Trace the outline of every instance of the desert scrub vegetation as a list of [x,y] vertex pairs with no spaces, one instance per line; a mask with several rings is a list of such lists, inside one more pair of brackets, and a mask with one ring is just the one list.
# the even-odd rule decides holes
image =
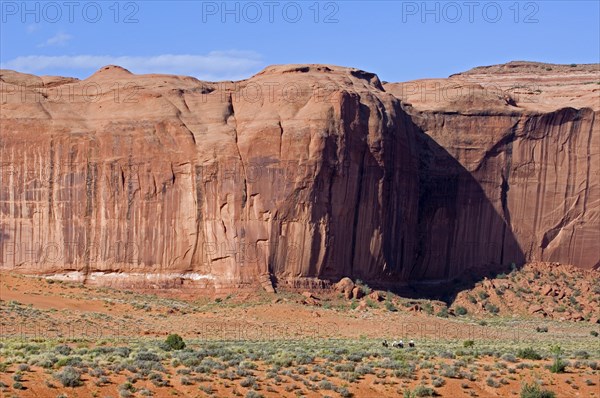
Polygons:
[[358,279],[355,282],[355,286],[359,287],[365,295],[369,295],[372,291],[372,289],[365,283],[362,280]]
[[461,306],[457,306],[455,310],[456,315],[462,316],[467,315],[468,311],[465,307]]
[[526,347],[528,348],[523,348],[518,350],[517,355],[518,358],[532,360],[540,360],[542,359],[541,355],[532,348],[530,347]]
[[552,364],[549,368],[552,373],[564,373],[568,363],[562,360],[563,351],[560,345],[556,345],[551,348],[551,350],[554,359]]
[[436,393],[434,389],[430,387],[428,387],[424,385],[418,385],[413,391],[407,390],[405,390],[403,394],[403,398],[427,397],[432,397],[436,396]]
[[549,390],[542,389],[536,382],[531,384],[525,383],[522,387],[520,393],[520,398],[554,398],[556,397],[555,393]]
[[81,377],[81,372],[73,367],[67,366],[61,370],[55,373],[54,376],[64,387],[77,387],[82,384]]
[[385,306],[386,310],[390,311],[391,312],[397,312],[398,310],[394,304],[389,298],[390,297],[389,292],[386,296]]
[[186,345],[182,337],[177,334],[170,334],[166,339],[165,344],[168,350],[180,350],[184,349]]
[[439,317],[446,318],[449,316],[448,308],[446,307],[442,307],[438,312],[436,315]]
[[[137,388],[137,393],[122,387],[123,395],[142,396],[139,381],[146,381],[148,388],[178,388],[188,384],[202,396],[203,383],[216,383],[227,387],[233,396],[243,396],[249,388],[258,393],[269,387],[280,391],[287,386],[294,385],[291,395],[321,391],[323,395],[338,396],[349,393],[363,380],[375,379],[376,384],[395,385],[400,397],[405,389],[413,393],[417,370],[428,378],[422,380],[424,388],[442,388],[456,382],[478,381],[485,385],[488,374],[482,374],[483,365],[478,361],[482,359],[494,361],[500,365],[489,365],[485,372],[496,372],[491,383],[499,386],[524,372],[546,370],[543,363],[512,362],[518,358],[522,360],[552,356],[551,343],[537,340],[525,343],[497,340],[417,340],[417,347],[401,349],[381,346],[381,339],[323,339],[256,341],[213,341],[186,339],[184,349],[170,350],[162,339],[142,339],[96,346],[79,341],[44,341],[36,342],[8,341],[0,346],[0,357],[8,374],[0,374],[4,382],[27,384],[27,371],[43,365],[44,370],[59,389],[85,381],[86,385],[91,387],[113,385],[116,390],[126,382]],[[582,389],[589,388],[584,381],[598,365],[600,350],[589,344],[594,338],[588,334],[589,328],[584,330],[587,341],[564,341],[560,357],[570,360],[578,358],[571,368],[587,375],[576,383]],[[10,379],[17,372],[23,375],[23,381]],[[237,388],[238,395],[232,393],[232,388]],[[332,389],[326,390],[329,382]]]
[[489,303],[486,303],[484,307],[486,311],[492,314],[498,314],[500,311],[499,307],[493,304],[488,302]]

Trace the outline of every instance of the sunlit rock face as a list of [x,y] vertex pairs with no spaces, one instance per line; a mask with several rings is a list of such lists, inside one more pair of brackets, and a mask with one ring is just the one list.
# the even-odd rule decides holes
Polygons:
[[1,71],[2,101],[0,140],[0,269],[85,281],[99,284],[223,288],[261,284],[313,285],[347,276],[380,283],[399,283],[410,280],[451,279],[470,267],[523,262],[532,258],[569,263],[588,268],[598,266],[598,123],[594,124],[598,106],[581,83],[596,71],[583,68],[566,89],[539,94],[545,102],[523,104],[483,88],[491,73],[506,79],[500,71],[462,74],[443,81],[476,88],[453,99],[418,100],[408,84],[382,84],[375,75],[355,69],[320,65],[271,66],[246,81],[209,83],[185,76],[135,75],[117,66],[104,67],[86,80],[33,76],[10,71]]

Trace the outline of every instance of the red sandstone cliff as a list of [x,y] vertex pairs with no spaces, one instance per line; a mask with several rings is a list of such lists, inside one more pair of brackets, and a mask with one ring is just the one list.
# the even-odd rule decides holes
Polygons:
[[219,287],[268,280],[269,274],[281,282],[303,278],[337,278],[348,275],[374,281],[399,281],[413,279],[448,279],[472,266],[540,259],[571,263],[587,268],[598,266],[598,166],[598,85],[598,67],[581,67],[548,76],[536,102],[500,95],[484,85],[496,82],[491,76],[517,86],[522,78],[538,81],[531,75],[476,70],[440,81],[460,87],[473,87],[472,94],[421,100],[411,83],[382,85],[374,74],[330,65],[273,66],[242,82],[209,83],[186,77],[159,75],[134,75],[119,67],[105,67],[86,80],[32,76],[10,71],[1,71],[2,97],[0,144],[0,248],[1,268],[30,273],[67,273],[90,282],[118,281],[125,275],[128,281],[161,282],[173,276]]
[[[430,146],[441,146],[475,180],[487,199],[486,205],[472,206],[472,197],[462,182],[450,183],[449,192],[456,192],[458,205],[452,209],[433,203],[428,197],[422,198],[435,212],[425,223],[425,230],[432,231],[441,228],[448,237],[435,233],[425,234],[429,239],[442,240],[442,247],[433,251],[448,259],[449,264],[462,263],[470,267],[480,260],[471,255],[451,254],[457,245],[474,245],[481,258],[496,262],[506,262],[507,256],[514,258],[521,253],[526,261],[538,260],[574,264],[584,268],[600,268],[600,126],[597,119],[600,108],[600,65],[569,66],[522,62],[512,62],[504,65],[482,67],[444,79],[425,80],[398,84],[386,84],[385,89],[403,100],[405,110],[431,140],[421,148],[427,156],[424,174],[448,182],[457,174],[431,153]],[[506,225],[500,226],[492,220],[497,214]],[[511,236],[499,234],[505,228],[513,232]]]

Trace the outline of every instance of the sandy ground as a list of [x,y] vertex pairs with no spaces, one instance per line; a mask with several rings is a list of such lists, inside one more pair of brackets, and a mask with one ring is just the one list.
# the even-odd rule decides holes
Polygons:
[[[97,344],[124,345],[135,339],[163,339],[168,333],[179,333],[193,347],[200,347],[213,341],[225,341],[224,345],[256,340],[277,342],[332,339],[343,345],[343,341],[370,341],[379,346],[382,339],[415,339],[418,349],[426,350],[447,343],[459,348],[464,340],[474,340],[478,346],[508,352],[514,347],[535,344],[540,346],[570,342],[572,351],[582,347],[590,353],[590,360],[600,361],[600,341],[589,334],[600,327],[584,322],[562,322],[521,316],[467,317],[442,318],[408,310],[413,302],[403,305],[403,299],[396,297],[392,300],[398,311],[390,313],[382,303],[372,302],[365,308],[357,308],[334,292],[315,292],[319,299],[311,305],[297,292],[283,292],[276,294],[240,292],[222,297],[191,297],[188,293],[168,292],[161,295],[93,287],[10,274],[0,274],[1,334],[4,342],[18,340],[22,342],[60,340],[75,345],[84,340],[89,347]],[[533,368],[516,369],[513,373],[494,367],[499,358],[484,355],[468,365],[479,369],[475,381],[445,377],[443,385],[435,388],[437,395],[445,397],[503,397],[518,396],[522,383],[543,380],[544,387],[553,391],[560,397],[599,397],[600,373],[588,367],[568,367],[565,374],[552,374],[545,367],[550,360],[517,362],[535,362]],[[53,371],[33,366],[30,371],[23,372],[23,391],[12,388],[16,364],[12,364],[0,376],[0,380],[8,386],[0,391],[1,397],[56,397],[62,392],[68,397],[119,397],[119,388],[131,373],[111,374],[109,384],[96,386],[89,375],[83,375],[84,385],[74,388],[63,388],[52,376]],[[441,364],[449,359],[436,358],[434,369],[421,368],[419,362],[412,378],[367,374],[352,382],[341,379],[338,374],[326,378],[337,386],[347,385],[347,389],[356,397],[400,397],[405,389],[413,389],[421,383],[431,385],[433,376],[439,376]],[[193,381],[193,385],[182,385],[176,368],[167,363],[167,372],[171,375],[169,387],[156,387],[148,379],[135,382],[136,393],[132,396],[141,396],[139,390],[145,388],[152,390],[155,397],[220,397],[245,396],[250,389],[240,385],[240,380],[228,380],[212,375],[205,381]],[[339,392],[321,389],[312,391],[294,377],[306,381],[309,376],[324,377],[309,370],[324,359],[315,358],[306,375],[295,375],[296,366],[292,366],[293,377],[283,376],[279,382],[266,377],[267,364],[258,361],[254,372],[260,388],[259,393],[266,397],[308,397],[341,396]],[[489,386],[487,380],[493,372],[496,381],[504,379],[497,387]],[[537,333],[534,329],[540,325],[548,327],[549,333]],[[213,388],[210,396],[199,388]],[[517,363],[508,363],[508,368],[515,367]]]

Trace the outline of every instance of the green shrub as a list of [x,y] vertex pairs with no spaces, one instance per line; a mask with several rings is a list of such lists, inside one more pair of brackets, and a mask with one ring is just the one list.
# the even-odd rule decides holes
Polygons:
[[[458,366],[454,365],[450,366],[445,364],[442,364],[442,368],[440,374],[445,377],[447,377],[453,379],[458,377],[459,376],[458,371],[460,369]],[[436,387],[438,386],[433,385]]]
[[186,376],[182,376],[180,379],[181,384],[184,385],[188,385],[186,386],[192,385],[194,384],[192,380],[188,377]]
[[433,386],[438,388],[443,386],[445,384],[445,380],[441,378],[437,377],[433,377],[432,380],[432,384]]
[[335,386],[329,381],[325,380],[323,380],[318,383],[318,387],[323,390],[334,390]]
[[82,363],[82,359],[83,358],[75,356],[77,357],[66,357],[61,359],[56,362],[56,367],[60,368],[64,366],[74,366],[78,365]]
[[72,350],[69,346],[65,345],[59,345],[55,347],[55,350],[58,354],[66,356],[70,355],[70,354]]
[[536,352],[533,348],[529,347],[526,348],[518,350],[517,355],[517,357],[524,359],[535,360],[541,360],[542,358],[540,354]]
[[22,372],[26,372],[30,371],[30,368],[28,364],[24,363],[18,365],[18,370]]
[[355,367],[354,364],[350,363],[341,363],[343,364],[338,364],[334,366],[334,371],[339,372],[350,372],[354,371]]
[[131,382],[126,382],[118,388],[120,389],[118,390],[128,391],[133,393],[137,391],[137,390],[133,385]]
[[474,340],[465,340],[463,343],[463,347],[468,348],[473,347],[475,343]]
[[345,398],[349,398],[353,396],[353,394],[345,387],[338,387],[336,390],[340,396],[340,397]]
[[566,370],[567,363],[565,362],[560,359],[555,359],[555,360],[549,368],[549,370],[553,373],[565,373],[565,368]]
[[254,363],[250,361],[242,361],[239,366],[242,368],[247,369],[257,369],[257,365]]
[[491,387],[495,388],[499,388],[500,387],[500,383],[491,377],[488,377],[486,380],[486,384]]
[[447,307],[443,307],[438,311],[437,316],[440,317],[447,318],[448,316],[448,309]]
[[430,315],[433,314],[433,307],[431,303],[427,302],[423,304],[423,308],[426,313]]
[[435,390],[429,387],[422,385],[418,385],[413,391],[413,396],[418,397],[432,397],[436,395]]
[[243,387],[249,387],[253,386],[256,382],[256,378],[252,376],[249,376],[240,382],[240,385]]
[[501,358],[502,360],[513,363],[517,362],[517,360],[514,355],[513,355],[509,353],[506,353],[501,356]]
[[362,352],[357,352],[359,353],[354,353],[347,355],[346,359],[353,362],[361,362],[363,358],[364,357],[368,357],[369,355],[368,353]]
[[599,333],[597,331],[593,330],[590,332],[590,336],[591,335],[594,337],[598,337]]
[[556,345],[551,348],[551,352],[552,352],[554,356],[554,360],[552,364],[549,369],[553,373],[564,373],[567,365],[567,363],[563,361],[561,357],[563,352],[561,347],[559,346],[561,345]]
[[391,301],[387,301],[386,299],[385,306],[385,307],[388,311],[393,312],[397,312],[397,309]]
[[455,311],[456,314],[460,316],[466,315],[468,312],[466,308],[462,306],[458,306]]
[[61,382],[64,387],[76,387],[82,385],[81,377],[81,373],[74,368],[70,366],[66,366],[61,371],[54,373],[54,377]]
[[280,352],[275,355],[269,359],[268,363],[276,365],[280,367],[288,367],[292,366],[294,358],[288,353],[286,353]]
[[572,354],[576,357],[574,358],[583,359],[589,359],[590,356],[588,352],[583,350],[580,350],[575,352]]
[[358,279],[357,279],[355,283],[356,286],[360,287],[363,292],[365,295],[369,295],[372,291],[372,289],[365,283],[362,280]]
[[442,358],[450,359],[454,359],[455,358],[455,354],[449,351],[441,351],[437,354]]
[[372,365],[370,364],[365,364],[363,365],[359,365],[355,370],[358,374],[363,375],[370,374],[374,374],[375,371],[374,370]]
[[160,387],[165,387],[170,385],[168,384],[170,384],[168,380],[163,380],[162,376],[160,373],[152,372],[148,377],[148,378],[155,386]]
[[555,393],[551,391],[547,390],[541,389],[539,385],[534,383],[530,384],[526,383],[522,386],[520,394],[520,398],[555,398]]
[[395,377],[402,378],[407,378],[412,377],[412,373],[413,374],[415,369],[414,366],[411,366],[407,365],[407,366],[397,369],[395,369],[393,373]]
[[485,306],[486,311],[490,312],[491,313],[496,314],[499,312],[499,308],[493,304],[491,303],[487,303]]
[[186,345],[182,338],[182,337],[177,334],[170,334],[167,338],[165,342],[168,348],[172,350],[180,350],[184,349]]
[[100,376],[96,382],[95,383],[96,386],[100,386],[105,385],[110,383],[110,379],[108,377],[104,376]]
[[160,358],[157,354],[149,352],[143,351],[136,354],[135,359],[137,361],[159,362],[160,362]]

